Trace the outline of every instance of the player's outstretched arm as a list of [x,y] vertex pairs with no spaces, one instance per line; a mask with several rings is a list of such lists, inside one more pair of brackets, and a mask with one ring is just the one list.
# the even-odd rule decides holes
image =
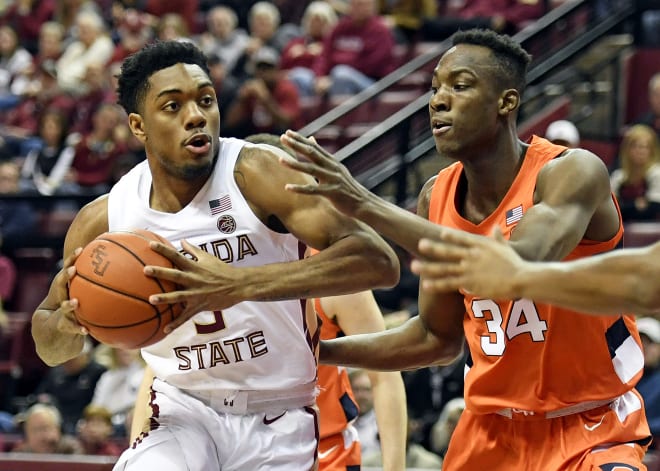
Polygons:
[[[367,370],[373,388],[374,404],[378,426],[384,471],[397,471],[405,468],[406,458],[406,440],[407,418],[406,398],[404,385],[400,372],[378,372]],[[371,291],[364,291],[357,293],[340,296],[322,298],[320,301],[325,313],[334,318],[341,329],[347,336],[363,333],[378,332],[386,330],[382,314]]]
[[75,274],[74,262],[83,247],[98,235],[107,231],[107,201],[105,197],[101,197],[85,206],[76,217],[70,227],[65,238],[63,267],[54,278],[46,297],[37,308],[33,315],[31,327],[37,353],[42,360],[50,366],[58,365],[76,356],[82,351],[84,338],[87,332],[75,319],[75,311],[77,307],[77,300],[68,298],[68,282]]
[[304,184],[289,182],[286,187],[288,191],[299,194],[324,196],[339,210],[364,222],[386,237],[411,253],[416,254],[418,241],[423,237],[432,237],[443,228],[417,216],[409,211],[386,201],[372,193],[353,178],[347,168],[316,143],[314,139],[305,137],[294,131],[288,131],[281,138],[283,143],[305,158],[305,160],[297,159],[284,153],[280,159],[282,164],[312,176],[318,181]]
[[562,306],[582,312],[604,315],[630,312],[646,315],[660,316],[660,242],[644,248],[622,249],[570,262],[529,262],[522,260],[510,246],[497,235],[494,239],[464,234],[447,232],[437,239],[425,239],[420,242],[421,259],[413,261],[412,270],[424,277],[422,289],[429,292],[443,292],[461,287],[482,296],[506,299],[526,298]]

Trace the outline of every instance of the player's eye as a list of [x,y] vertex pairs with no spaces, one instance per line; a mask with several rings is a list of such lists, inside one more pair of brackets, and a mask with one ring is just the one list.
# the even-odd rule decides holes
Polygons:
[[167,111],[176,111],[180,108],[178,103],[173,101],[169,102],[167,102],[163,108],[164,109]]

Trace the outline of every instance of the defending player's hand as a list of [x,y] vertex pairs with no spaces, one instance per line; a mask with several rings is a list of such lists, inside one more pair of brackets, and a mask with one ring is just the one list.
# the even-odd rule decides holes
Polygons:
[[222,310],[235,304],[241,300],[236,298],[234,287],[240,282],[236,278],[238,270],[223,262],[216,257],[183,240],[181,245],[185,253],[180,253],[176,248],[157,242],[150,242],[152,249],[170,259],[177,268],[167,268],[151,265],[145,266],[144,272],[149,276],[174,282],[179,286],[179,290],[151,296],[149,300],[153,305],[182,303],[185,307],[183,312],[173,321],[164,328],[169,333],[199,312]]
[[498,299],[515,299],[511,280],[522,268],[525,263],[509,245],[499,230],[495,230],[492,238],[478,236],[460,231],[442,229],[438,239],[422,239],[419,243],[420,258],[412,261],[411,270],[422,277],[422,288],[430,292],[444,292],[462,289],[480,296]]
[[347,168],[324,149],[313,138],[307,138],[294,131],[288,130],[282,137],[282,142],[306,159],[300,160],[288,155],[280,157],[280,162],[291,168],[313,176],[318,181],[316,185],[287,184],[286,189],[297,193],[318,195],[326,197],[342,212],[349,215],[354,215],[368,198],[369,191],[353,178]]

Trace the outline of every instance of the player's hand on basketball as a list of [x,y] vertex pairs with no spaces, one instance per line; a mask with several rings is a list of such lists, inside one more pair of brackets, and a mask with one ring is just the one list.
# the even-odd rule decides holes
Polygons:
[[314,138],[307,138],[294,131],[288,130],[282,137],[282,142],[303,157],[305,159],[298,159],[288,155],[280,157],[280,162],[284,165],[295,170],[309,174],[317,180],[316,184],[303,185],[299,184],[286,184],[286,190],[303,194],[319,195],[326,197],[341,211],[349,215],[355,215],[363,203],[368,199],[369,191],[353,178],[347,168],[339,162],[316,142]]
[[151,243],[151,248],[169,259],[177,268],[167,268],[155,266],[145,266],[146,275],[176,283],[181,288],[175,291],[151,296],[149,300],[153,305],[182,303],[185,309],[176,319],[166,326],[165,330],[170,332],[199,312],[221,310],[242,301],[232,296],[232,287],[237,285],[236,274],[238,270],[223,262],[216,257],[183,240],[182,247],[188,255],[184,255],[174,248],[158,242]]
[[62,269],[57,273],[51,288],[60,306],[53,312],[53,318],[57,328],[60,332],[71,334],[87,335],[87,330],[76,321],[75,311],[78,306],[78,300],[69,298],[68,288],[70,280],[75,276],[76,272],[74,264],[77,258],[82,251],[82,248],[78,248],[70,255],[64,259]]

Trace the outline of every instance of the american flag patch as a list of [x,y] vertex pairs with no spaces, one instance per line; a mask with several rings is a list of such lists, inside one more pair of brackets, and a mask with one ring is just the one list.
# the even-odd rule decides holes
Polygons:
[[516,207],[506,211],[506,224],[507,226],[511,225],[515,223],[521,219],[523,215],[523,207],[524,206],[520,205]]
[[222,212],[230,210],[232,207],[231,200],[229,195],[225,195],[220,198],[209,201],[210,210],[212,215],[218,214]]

